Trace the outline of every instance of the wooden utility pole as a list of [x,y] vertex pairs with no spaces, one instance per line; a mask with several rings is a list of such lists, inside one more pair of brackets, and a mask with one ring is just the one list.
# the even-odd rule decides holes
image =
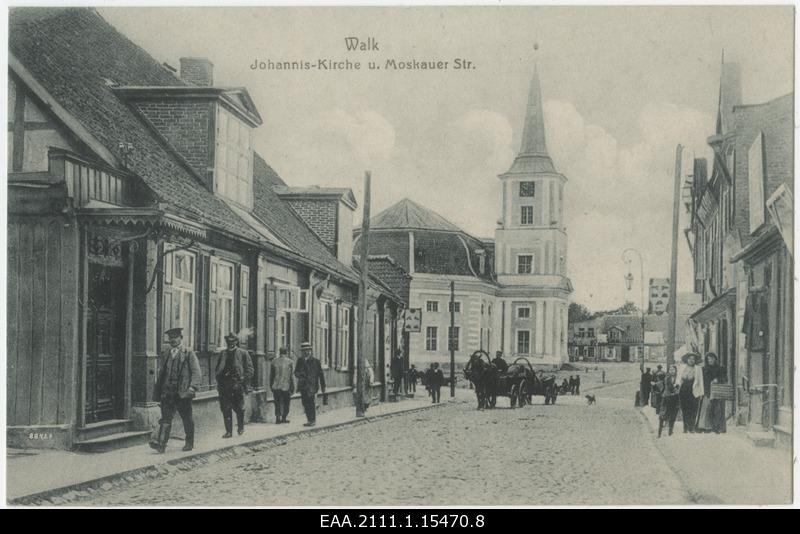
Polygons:
[[455,397],[455,342],[458,338],[454,336],[455,330],[455,311],[454,288],[454,281],[451,281],[450,286],[450,332],[448,338],[449,338],[450,360],[450,396]]
[[366,334],[367,324],[367,299],[368,277],[369,234],[370,216],[370,196],[371,172],[366,170],[364,180],[364,201],[363,216],[360,240],[360,261],[359,308],[358,347],[359,346],[356,369],[356,417],[364,417],[363,401],[364,387],[371,387],[371,384],[364,384],[365,357],[367,350],[367,342],[368,338]]
[[666,342],[666,353],[667,370],[674,362],[675,342],[675,338],[677,314],[677,287],[678,283],[677,276],[678,253],[679,217],[681,182],[681,161],[683,148],[679,143],[676,148],[674,183],[673,208],[672,229],[671,258],[670,281],[668,312],[669,316],[668,325],[668,336]]

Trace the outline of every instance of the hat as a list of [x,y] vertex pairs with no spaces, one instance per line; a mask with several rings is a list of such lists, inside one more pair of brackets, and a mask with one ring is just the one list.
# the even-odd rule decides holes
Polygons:
[[225,336],[225,341],[232,341],[239,342],[239,339],[237,335],[232,332]]
[[700,360],[700,356],[696,353],[692,352],[688,352],[682,356],[681,359],[682,363],[687,363],[687,361],[690,356],[694,358],[696,363]]
[[300,348],[303,349],[311,349],[312,347],[311,343],[309,342],[302,342]]
[[176,337],[182,337],[182,332],[183,328],[181,327],[177,327],[170,329],[165,332],[166,335],[171,338]]
[[280,347],[279,350],[279,354],[284,355],[286,355],[288,352],[286,347]]
[[662,365],[657,365],[657,369],[662,369]]

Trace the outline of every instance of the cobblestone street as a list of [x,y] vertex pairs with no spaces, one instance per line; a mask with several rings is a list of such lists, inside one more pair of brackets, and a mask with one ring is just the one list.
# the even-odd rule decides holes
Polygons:
[[643,418],[632,408],[613,401],[588,407],[581,397],[565,397],[555,406],[534,405],[514,410],[508,409],[507,399],[500,399],[498,410],[479,412],[465,390],[458,395],[466,400],[432,410],[393,417],[302,439],[263,452],[219,462],[195,470],[106,492],[93,499],[74,503],[84,505],[410,505],[676,504],[686,502],[679,482],[657,450]]

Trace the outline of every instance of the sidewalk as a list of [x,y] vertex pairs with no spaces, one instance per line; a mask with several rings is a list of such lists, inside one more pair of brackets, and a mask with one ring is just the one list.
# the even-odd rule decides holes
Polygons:
[[665,431],[662,438],[657,438],[658,417],[652,408],[646,407],[640,411],[648,422],[657,446],[680,479],[686,490],[690,499],[697,504],[755,505],[760,504],[790,504],[792,500],[792,452],[787,450],[754,446],[746,437],[743,428],[729,425],[725,434],[683,434],[682,422],[676,422],[673,436],[668,436]]
[[286,437],[317,433],[350,424],[366,424],[371,419],[444,405],[451,399],[445,398],[440,405],[433,405],[423,392],[422,396],[395,402],[387,402],[370,407],[366,418],[355,418],[355,407],[319,412],[315,428],[304,427],[305,418],[302,413],[290,414],[290,423],[281,425],[270,423],[248,423],[244,435],[226,439],[221,438],[223,431],[221,418],[219,428],[199,428],[194,451],[182,452],[183,440],[172,439],[165,454],[158,454],[146,444],[102,453],[80,453],[65,451],[8,451],[6,466],[6,500],[11,501],[44,493],[49,496],[72,491],[88,486],[111,487],[113,483],[140,479],[146,476],[156,476],[181,467],[179,464],[227,451],[248,453],[248,448]]

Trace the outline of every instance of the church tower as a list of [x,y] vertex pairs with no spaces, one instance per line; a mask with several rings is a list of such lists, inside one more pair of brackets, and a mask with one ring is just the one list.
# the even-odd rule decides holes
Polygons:
[[567,237],[564,222],[564,205],[566,178],[556,170],[547,150],[538,66],[535,64],[529,90],[520,150],[509,170],[499,176],[502,184],[502,212],[495,234],[495,267],[500,288],[498,296],[503,310],[501,325],[503,332],[502,344],[506,353],[515,356],[529,356],[534,363],[559,364],[567,359],[567,323],[568,297],[572,290],[567,274]]

